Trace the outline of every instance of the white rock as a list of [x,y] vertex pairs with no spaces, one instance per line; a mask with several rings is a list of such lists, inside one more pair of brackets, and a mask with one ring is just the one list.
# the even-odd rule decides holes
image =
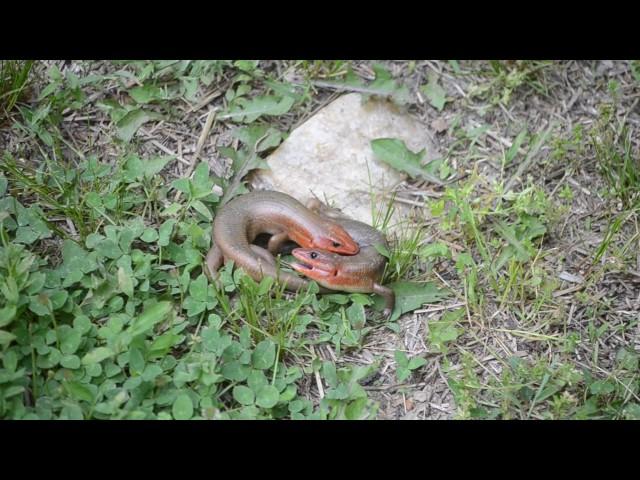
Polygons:
[[[416,151],[426,148],[426,161],[438,157],[428,128],[412,117],[402,113],[390,102],[372,99],[363,104],[360,94],[348,94],[342,96],[321,110],[294,131],[267,160],[271,170],[259,170],[254,173],[251,183],[254,188],[282,191],[304,202],[314,195],[340,209],[350,217],[372,225],[370,189],[376,195],[374,203],[379,210],[384,210],[388,202],[382,195],[404,180],[404,176],[374,157],[370,144],[372,140],[379,138],[397,138],[403,140],[409,149]],[[401,218],[405,207],[397,202],[395,221]]]

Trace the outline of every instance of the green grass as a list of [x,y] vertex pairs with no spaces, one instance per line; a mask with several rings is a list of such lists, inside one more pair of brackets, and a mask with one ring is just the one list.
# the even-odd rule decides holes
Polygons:
[[545,70],[552,66],[552,62],[546,61],[528,61],[489,61],[489,68],[482,68],[479,73],[487,80],[474,86],[469,93],[470,98],[477,97],[487,101],[492,105],[502,104],[508,105],[514,93],[526,86],[543,95],[548,93],[544,76]]
[[29,80],[29,75],[33,65],[34,61],[0,60],[0,120],[10,112],[16,104],[27,85]]

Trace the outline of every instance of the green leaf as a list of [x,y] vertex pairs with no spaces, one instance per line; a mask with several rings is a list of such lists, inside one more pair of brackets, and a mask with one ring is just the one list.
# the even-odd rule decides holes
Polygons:
[[133,98],[136,103],[142,104],[146,104],[159,99],[162,97],[162,91],[160,88],[153,85],[144,85],[130,89],[128,93]]
[[262,340],[256,347],[252,355],[252,363],[255,369],[264,370],[269,368],[273,366],[275,359],[276,353],[276,349],[275,345],[272,341],[268,340]]
[[119,288],[122,292],[130,298],[132,298],[134,294],[133,289],[133,281],[132,276],[125,271],[123,267],[119,267],[117,275]]
[[94,399],[93,395],[90,389],[85,385],[81,383],[74,381],[63,382],[64,386],[71,396],[78,400],[82,400],[89,403],[93,403]]
[[214,218],[213,217],[211,213],[207,207],[200,201],[196,200],[191,203],[191,207],[203,216],[209,221],[210,221]]
[[152,112],[148,112],[141,109],[136,109],[129,112],[117,122],[117,137],[121,140],[128,143],[137,131],[142,125],[150,120],[159,118],[159,115]]
[[170,242],[172,232],[174,227],[177,222],[175,219],[168,219],[160,226],[159,231],[158,245],[163,246],[168,246]]
[[253,392],[256,393],[264,386],[268,384],[268,380],[263,371],[259,370],[252,370],[247,379],[247,383]]
[[408,365],[408,359],[406,353],[400,350],[396,350],[394,353],[394,358],[398,366],[405,367]]
[[221,116],[220,118],[224,119],[228,118],[237,120],[246,123],[251,123],[263,115],[268,115],[273,116],[282,115],[288,112],[294,103],[294,98],[287,96],[280,98],[270,95],[253,98],[250,100],[243,97],[237,98],[234,105],[227,114]]
[[3,364],[5,369],[10,372],[15,372],[17,367],[18,358],[16,353],[14,349],[4,352],[3,357]]
[[0,327],[3,327],[9,324],[15,317],[17,310],[16,305],[7,305],[0,310]]
[[517,154],[519,149],[523,142],[527,134],[527,129],[525,128],[518,134],[511,146],[505,155],[504,164],[506,167],[510,164]]
[[82,337],[81,332],[75,329],[72,329],[67,326],[69,329],[63,336],[61,333],[61,340],[60,349],[63,354],[70,355],[75,353],[79,347],[82,341]]
[[181,393],[183,394],[178,395],[173,404],[172,408],[172,412],[174,419],[179,420],[189,420],[193,415],[194,409],[192,401],[189,395],[185,393]]
[[456,322],[465,314],[465,309],[462,308],[444,315],[442,321],[433,321],[429,322],[429,331],[428,338],[435,351],[446,353],[447,349],[446,344],[457,339],[462,334],[463,330],[456,327]]
[[390,97],[397,105],[404,105],[411,102],[411,96],[408,87],[403,84],[399,84],[383,66],[377,64],[372,66],[376,77],[374,81],[370,83],[366,89],[377,95]]
[[66,355],[61,358],[60,363],[62,367],[73,370],[77,369],[81,366],[81,362],[79,357],[76,355]]
[[399,383],[400,382],[404,382],[411,374],[411,370],[410,370],[405,366],[398,366],[396,370],[396,377]]
[[345,409],[345,415],[346,419],[351,420],[359,420],[367,418],[369,414],[367,407],[368,400],[366,397],[362,397],[355,400],[349,403]]
[[531,256],[524,246],[522,242],[517,239],[513,226],[508,225],[503,222],[499,220],[495,220],[494,223],[495,230],[513,247],[517,255],[517,260],[521,262],[526,262]]
[[169,162],[175,159],[175,156],[157,156],[149,159],[144,162],[144,178],[150,179],[160,173],[167,164]]
[[239,382],[246,380],[251,370],[250,367],[246,365],[241,365],[238,361],[234,361],[224,365],[222,369],[222,374],[226,379]]
[[145,365],[145,360],[140,349],[134,347],[130,349],[129,354],[129,366],[132,371],[140,375],[144,369]]
[[242,405],[253,405],[255,398],[254,392],[249,388],[240,384],[239,386],[234,387],[233,392],[233,396],[236,401]]
[[143,164],[142,160],[138,157],[134,155],[130,155],[127,159],[124,165],[124,170],[126,179],[130,182],[134,182],[136,179],[140,179],[143,175],[144,171],[143,168]]
[[603,395],[611,393],[615,390],[615,386],[612,381],[606,380],[599,380],[594,382],[590,386],[590,390],[592,394],[597,395]]
[[117,259],[123,255],[123,253],[120,248],[116,242],[110,239],[105,239],[94,249],[97,253],[111,259]]
[[181,336],[170,332],[162,335],[158,337],[153,341],[149,347],[149,352],[151,353],[157,351],[164,351],[172,347],[181,337]]
[[422,357],[414,357],[409,361],[408,366],[409,370],[414,370],[423,366],[427,363],[426,359]]
[[104,347],[97,347],[92,350],[85,355],[82,359],[82,364],[87,365],[96,364],[107,358],[114,356],[116,354],[110,348]]
[[428,84],[421,86],[420,89],[425,95],[433,107],[437,109],[438,111],[442,111],[446,102],[446,93],[444,89],[437,83],[437,78],[434,76],[430,76]]
[[203,302],[207,301],[208,293],[208,281],[205,275],[201,274],[194,280],[190,283],[189,288],[189,294],[196,300]]
[[279,392],[274,386],[268,385],[261,388],[258,393],[256,399],[255,403],[260,407],[265,408],[272,408],[278,403],[279,399]]
[[360,329],[364,327],[366,322],[366,317],[364,307],[363,305],[354,303],[346,309],[346,314],[353,328]]
[[424,149],[417,153],[415,153],[408,149],[402,140],[390,138],[381,138],[370,141],[371,147],[375,155],[382,161],[386,163],[395,169],[406,173],[411,177],[425,180],[433,182],[437,184],[442,184],[442,181],[434,176],[421,164],[426,152]]
[[143,241],[147,243],[151,243],[156,241],[158,239],[158,235],[157,231],[153,228],[149,227],[150,228],[146,228],[140,238]]
[[[403,314],[412,311],[421,307],[426,303],[437,303],[448,296],[447,290],[439,289],[434,282],[413,282],[400,281],[387,286],[395,291],[396,299],[396,303],[390,321],[394,321]],[[375,304],[376,308],[381,308],[384,303],[383,298],[375,298]]]
[[16,338],[16,336],[6,331],[2,330],[0,330],[0,345],[4,346],[9,344],[11,342]]
[[4,400],[7,400],[12,397],[22,393],[26,390],[23,386],[13,385],[15,386],[8,387],[5,391],[4,389],[3,396]]
[[147,331],[160,322],[166,319],[169,314],[172,310],[172,305],[169,301],[164,301],[147,308],[143,313],[133,320],[133,322],[130,328],[130,334],[134,337]]

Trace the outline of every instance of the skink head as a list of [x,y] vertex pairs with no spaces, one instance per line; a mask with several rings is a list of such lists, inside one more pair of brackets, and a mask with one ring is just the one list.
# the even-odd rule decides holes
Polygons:
[[296,248],[292,251],[292,255],[301,262],[299,263],[295,262],[291,265],[294,270],[316,281],[321,285],[329,287],[334,286],[342,281],[340,273],[340,255],[313,249]]

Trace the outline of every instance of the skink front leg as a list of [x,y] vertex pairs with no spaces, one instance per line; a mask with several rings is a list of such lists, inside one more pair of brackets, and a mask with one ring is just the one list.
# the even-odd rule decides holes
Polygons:
[[385,287],[377,283],[374,283],[373,288],[373,292],[383,297],[385,301],[385,308],[383,312],[384,318],[389,318],[394,309],[395,305],[395,294],[393,290],[387,287]]

